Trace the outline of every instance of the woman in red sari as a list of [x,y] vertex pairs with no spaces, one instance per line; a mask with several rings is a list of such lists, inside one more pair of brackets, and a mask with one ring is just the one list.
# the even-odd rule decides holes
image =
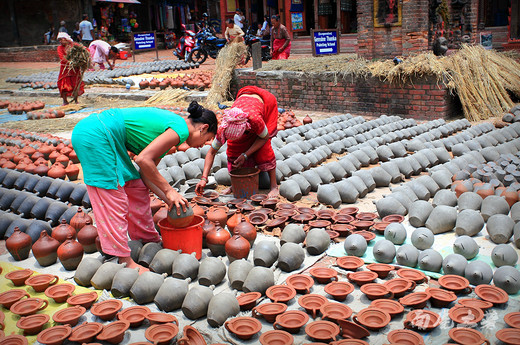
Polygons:
[[[253,86],[247,86],[239,90],[237,97],[231,108],[226,109],[212,145],[205,158],[203,175],[196,188],[196,192],[200,194],[206,185],[208,175],[213,164],[215,155],[222,145],[227,142],[228,170],[244,167],[256,167],[268,173],[270,180],[270,190],[268,197],[277,197],[279,193],[276,177],[276,159],[271,144],[271,138],[277,134],[278,108],[275,96],[263,89]],[[231,192],[230,188],[227,193]]]
[[78,103],[78,97],[84,93],[84,84],[82,80],[82,74],[80,70],[72,69],[67,66],[68,61],[66,59],[67,50],[73,45],[77,45],[67,33],[60,32],[57,37],[60,43],[57,49],[58,55],[60,59],[60,70],[57,85],[63,100],[63,105],[69,104],[67,97],[72,96],[75,103]]

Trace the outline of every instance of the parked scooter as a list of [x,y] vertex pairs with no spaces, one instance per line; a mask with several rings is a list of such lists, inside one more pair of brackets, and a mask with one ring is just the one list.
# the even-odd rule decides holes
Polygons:
[[181,37],[177,46],[173,52],[174,55],[178,57],[179,60],[184,60],[189,63],[189,56],[191,52],[194,48],[196,43],[195,39],[196,35],[192,30],[187,30],[186,26],[183,23],[181,27],[183,32],[183,36]]
[[270,44],[270,40],[263,40],[255,36],[253,28],[249,27],[244,37],[244,42],[248,48],[246,57],[244,61],[244,65],[248,63],[252,56],[252,45],[257,42],[260,42],[261,46],[261,56],[263,61],[268,61],[272,58],[271,53]]
[[214,59],[216,59],[219,52],[226,44],[226,39],[220,39],[213,35],[209,29],[206,28],[200,32],[196,36],[196,45],[191,51],[188,58],[188,61],[201,64],[206,61],[207,57],[209,56]]

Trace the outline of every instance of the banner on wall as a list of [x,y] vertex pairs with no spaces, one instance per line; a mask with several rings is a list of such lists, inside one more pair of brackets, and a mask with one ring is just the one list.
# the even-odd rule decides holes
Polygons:
[[304,12],[291,12],[291,21],[292,31],[297,31],[304,30],[303,13]]

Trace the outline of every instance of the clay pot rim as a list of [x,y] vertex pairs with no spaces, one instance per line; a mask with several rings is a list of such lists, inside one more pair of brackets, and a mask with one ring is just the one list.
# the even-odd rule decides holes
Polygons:
[[[273,285],[266,290],[266,296],[274,302],[280,302],[284,303],[289,301],[292,299],[296,296],[296,290],[292,287],[288,285]],[[276,298],[276,294],[277,294],[276,290],[287,291],[289,295],[287,296],[283,296],[283,298]]]
[[98,317],[102,319],[109,317],[108,320],[112,319],[121,309],[123,305],[122,301],[115,299],[109,299],[104,301],[93,304],[90,311],[93,315]]
[[[394,300],[388,299],[375,299],[369,306],[369,308],[378,308],[385,311],[392,316],[400,314],[404,312],[404,306],[398,302]],[[396,307],[390,311],[388,308],[385,308],[385,306],[388,307],[390,305]]]
[[481,344],[485,342],[487,340],[484,335],[480,332],[474,329],[462,327],[456,327],[449,330],[448,334],[451,339],[458,343],[463,343],[463,339],[457,340],[459,336],[456,334],[465,333],[470,333],[478,337],[479,338],[477,342],[477,343]]
[[515,328],[505,328],[500,330],[495,333],[496,338],[506,344],[515,344],[510,341],[508,341],[509,339],[510,334],[517,337],[520,336],[520,330]]
[[[305,329],[305,333],[310,337],[314,339],[321,340],[327,340],[331,339],[335,340],[335,338],[339,335],[340,331],[340,330],[339,326],[334,323],[329,321],[320,320],[318,321],[314,321],[306,325]],[[322,329],[326,329],[331,330],[331,332],[330,337],[324,338],[320,337],[315,334],[316,329],[317,327],[320,331]]]
[[519,329],[520,327],[520,312],[511,312],[507,314],[506,314],[504,318],[504,320],[510,327]]
[[[480,322],[483,318],[484,317],[484,313],[481,309],[473,307],[459,305],[455,305],[457,306],[452,307],[448,312],[449,317],[456,323],[463,324],[472,324]],[[462,310],[466,310],[471,313],[471,314],[476,316],[475,319],[470,322],[466,322],[461,318],[459,318],[461,309]],[[464,315],[466,314],[461,314]]]
[[[243,317],[236,317],[225,322],[224,325],[229,332],[234,333],[238,337],[245,340],[251,337],[262,329],[262,324],[256,319],[252,317],[247,317],[241,316]],[[241,324],[242,323],[247,323],[253,327],[255,327],[251,331],[247,332],[237,332],[237,329],[235,327],[237,323]]]
[[[358,257],[354,256],[346,256],[336,259],[336,265],[337,265],[341,268],[348,270],[355,270],[364,265],[365,264],[364,260]],[[347,263],[352,263],[353,261],[355,263],[351,266]]]
[[[57,325],[59,326],[54,326],[46,329],[39,333],[37,337],[37,341],[40,343],[45,344],[55,344],[60,343],[66,339],[69,338],[72,332],[72,328],[68,325]],[[63,334],[61,338],[55,338],[58,336],[52,333],[54,333],[62,330],[65,330],[65,334]],[[49,333],[53,334],[52,335],[52,340],[50,339],[44,338],[49,336]]]
[[[71,322],[71,321],[79,319],[86,311],[85,307],[78,305],[74,305],[76,306],[69,307],[62,309],[59,310],[54,313],[52,317],[53,321],[57,323],[66,323],[67,321]],[[68,313],[66,312],[71,312],[73,311],[77,311],[78,315],[72,315],[75,316],[71,318],[69,314],[69,318],[63,319],[61,314]]]
[[[164,323],[162,324],[158,324],[152,325],[147,328],[145,332],[145,338],[151,342],[155,344],[168,344],[172,339],[176,337],[179,331],[179,327],[176,324],[172,323]],[[170,339],[162,339],[164,338],[156,339],[154,332],[159,328],[161,330],[167,328],[165,329],[169,329],[171,337]]]
[[[60,283],[62,284],[58,284],[50,286],[46,289],[44,293],[48,298],[52,298],[53,299],[57,297],[62,297],[66,296],[66,295],[70,297],[70,294],[75,291],[76,286],[72,284],[68,283]],[[54,290],[58,290],[59,291],[54,291]]]
[[[48,305],[48,301],[44,299],[31,297],[26,299],[21,299],[13,304],[9,309],[12,313],[18,315],[23,316],[27,316],[35,313],[38,311],[45,309]],[[26,305],[26,304],[29,305],[33,304],[35,308],[27,310],[28,309],[22,310],[18,310]]]
[[[357,314],[353,316],[354,321],[360,324],[369,329],[375,330],[380,329],[387,326],[391,319],[391,315],[385,311],[379,309],[371,308],[367,308],[360,310]],[[377,314],[381,315],[383,319],[380,324],[367,324],[366,321],[367,314],[373,314],[371,315]]]
[[393,330],[388,333],[387,336],[387,340],[391,343],[399,343],[399,338],[396,339],[395,337],[399,337],[400,334],[408,334],[410,338],[411,337],[414,337],[417,342],[415,343],[418,345],[424,345],[424,341],[422,336],[419,334],[413,331],[404,329],[396,329],[398,330]]
[[276,337],[273,339],[280,339],[284,340],[287,344],[292,344],[294,341],[294,337],[289,333],[285,331],[281,330],[271,330],[265,332],[260,336],[259,340],[262,345],[269,345],[270,343],[269,341],[270,337]]
[[[347,282],[343,281],[333,281],[325,286],[324,291],[329,294],[333,296],[342,295],[347,295],[353,292],[355,288],[353,285]],[[335,293],[338,291],[330,290],[337,287],[340,286],[346,288],[341,293]]]
[[[16,326],[17,327],[24,330],[27,329],[39,328],[41,332],[41,329],[50,319],[50,316],[47,314],[34,314],[23,317],[22,317],[17,321]],[[37,325],[31,324],[33,325],[24,325],[25,322],[36,322],[35,319],[42,319],[35,324]]]
[[[104,325],[100,323],[96,322],[85,322],[73,329],[72,333],[69,338],[68,340],[70,341],[77,342],[84,342],[84,339],[90,339],[96,336],[100,333],[101,333],[104,327]],[[87,337],[82,338],[78,338],[76,334],[81,330],[85,328],[92,328],[94,327],[95,328],[92,333]]]
[[[478,297],[485,301],[495,304],[493,305],[506,303],[509,299],[508,294],[502,289],[493,285],[485,284],[477,285],[474,290]],[[496,295],[490,298],[489,293],[493,293]]]

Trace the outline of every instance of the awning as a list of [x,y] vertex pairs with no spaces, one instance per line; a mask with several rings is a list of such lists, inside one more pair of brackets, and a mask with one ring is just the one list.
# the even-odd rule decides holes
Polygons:
[[140,4],[140,2],[136,0],[95,0],[98,2],[109,2],[118,3],[135,4]]

